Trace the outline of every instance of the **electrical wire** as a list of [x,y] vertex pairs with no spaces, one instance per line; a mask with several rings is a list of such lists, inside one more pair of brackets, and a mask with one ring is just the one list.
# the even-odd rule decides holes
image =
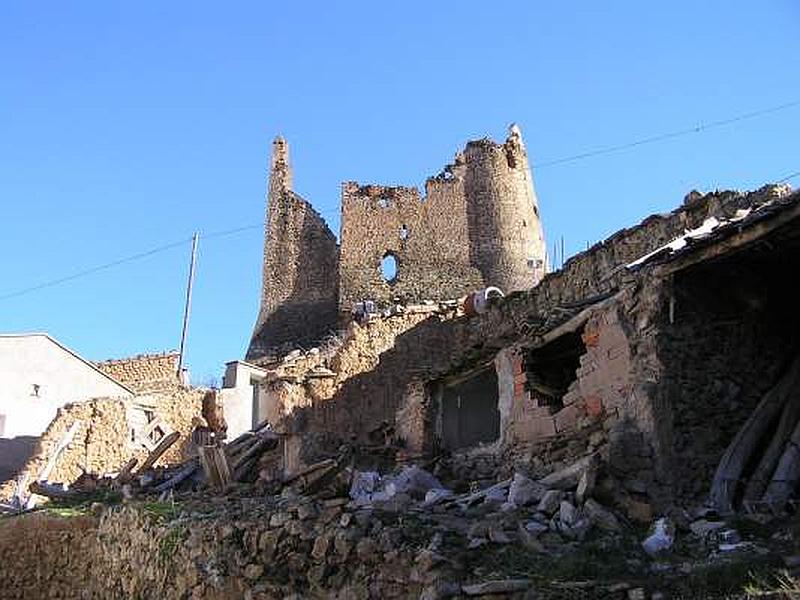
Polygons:
[[[105,270],[139,260],[191,243],[193,238],[189,237],[142,252],[128,256],[103,264],[86,269],[67,276],[55,279],[5,294],[0,295],[0,301],[24,295],[36,291],[64,283]],[[212,232],[201,236],[203,240],[213,239],[232,235],[245,231],[256,229],[260,229],[264,226],[260,224],[244,226],[226,230]]]
[[191,238],[186,239],[168,244],[110,262],[80,271],[71,275],[52,280],[0,296],[0,301],[20,296],[31,292],[50,287],[98,272],[151,256],[191,242]]
[[[784,110],[800,105],[800,99],[768,108],[741,114],[730,118],[713,121],[707,124],[648,137],[622,144],[602,148],[533,165],[532,168],[538,169],[624,150],[669,139],[697,133]],[[132,262],[160,253],[191,242],[193,238],[188,238],[174,242],[110,262],[83,270],[68,276],[55,279],[9,293],[0,295],[0,301],[13,298],[80,278],[101,271]],[[205,240],[230,236],[246,231],[263,228],[263,224],[255,224],[204,234],[200,237]],[[800,175],[800,171],[795,171],[776,182],[783,183]],[[316,210],[321,214],[339,213],[338,209]]]
[[800,176],[800,171],[796,171],[796,172],[790,174],[776,181],[776,183],[784,183],[798,176]]
[[650,144],[674,138],[697,133],[713,128],[717,128],[795,107],[800,105],[800,100],[795,100],[790,102],[764,109],[738,115],[730,118],[719,120],[689,128],[674,131],[648,137],[622,144],[605,147],[590,151],[532,165],[532,168],[539,169],[610,153],[621,151],[643,145]]

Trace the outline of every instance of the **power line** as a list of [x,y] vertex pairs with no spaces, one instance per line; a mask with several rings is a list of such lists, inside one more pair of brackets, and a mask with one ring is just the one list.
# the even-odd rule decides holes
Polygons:
[[86,269],[68,276],[52,280],[0,296],[0,301],[23,295],[35,291],[57,285],[104,270],[148,257],[171,249],[185,244],[191,241],[191,237],[168,244],[97,266]]
[[[664,140],[696,133],[788,109],[800,105],[800,99],[787,103],[735,116],[730,118],[713,121],[707,124],[657,135],[618,145],[610,146],[534,165],[531,167],[538,169],[619,151]],[[98,272],[151,256],[191,242],[192,238],[184,239],[81,271],[68,276],[52,280],[12,292],[0,296],[0,301],[20,296],[38,290],[54,286]],[[205,234],[204,238],[208,240],[232,235],[246,231],[264,228],[263,222]],[[800,170],[781,178],[777,183],[783,183],[800,175]],[[315,210],[320,214],[340,213],[340,209]]]
[[[83,270],[70,275],[45,282],[9,293],[0,296],[0,301],[16,297],[64,283],[105,270],[149,257],[192,242],[192,238],[190,237],[135,254],[113,261]],[[224,237],[245,231],[264,227],[260,225],[251,225],[225,230],[210,233],[204,236],[206,239]]]
[[724,126],[784,110],[800,105],[800,100],[796,100],[768,108],[741,114],[730,118],[719,120],[689,128],[674,131],[648,137],[622,144],[605,147],[533,165],[532,168],[538,169],[606,154],[620,151],[643,145],[654,143],[674,138],[697,133],[710,129]]
[[214,232],[206,234],[202,234],[205,240],[212,239],[220,237],[226,237],[238,233],[250,230],[257,229],[263,229],[264,226],[262,222],[261,224],[248,225],[227,230]]

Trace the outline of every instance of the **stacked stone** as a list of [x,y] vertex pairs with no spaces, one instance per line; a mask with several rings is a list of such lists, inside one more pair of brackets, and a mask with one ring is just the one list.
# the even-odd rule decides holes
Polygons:
[[95,591],[97,572],[93,561],[97,558],[96,519],[89,516],[81,516],[67,519],[38,513],[3,519],[0,523],[0,580],[2,584],[1,597],[11,599],[46,598],[102,598]]
[[137,392],[151,391],[173,387],[179,384],[177,372],[179,354],[174,351],[155,354],[139,355],[129,358],[111,360],[95,363],[99,369],[120,383]]

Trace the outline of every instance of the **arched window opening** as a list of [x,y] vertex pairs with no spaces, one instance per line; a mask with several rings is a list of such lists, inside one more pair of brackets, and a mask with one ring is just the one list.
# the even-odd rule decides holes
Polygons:
[[391,285],[395,283],[397,277],[398,265],[396,256],[388,251],[384,256],[381,262],[381,272],[384,279],[387,283]]

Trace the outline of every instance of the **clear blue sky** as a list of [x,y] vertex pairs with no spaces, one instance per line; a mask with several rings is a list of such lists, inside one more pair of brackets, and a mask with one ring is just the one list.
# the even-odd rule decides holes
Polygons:
[[[312,201],[337,233],[339,191],[342,180],[418,185],[445,165],[468,139],[486,136],[503,139],[509,122],[520,124],[533,162],[540,163],[800,100],[800,4],[795,0],[693,2],[348,2],[334,3],[76,2],[5,2],[0,9],[0,297],[121,258],[190,237],[195,229],[206,233],[262,223],[270,139],[280,132],[290,141],[297,191]],[[778,112],[662,142],[533,170],[549,240],[564,236],[568,255],[650,214],[675,208],[690,189],[753,188],[800,170],[800,105]],[[170,250],[58,285],[0,300],[0,332],[44,330],[92,360],[178,347],[189,243]],[[221,374],[224,362],[243,356],[257,314],[263,235],[258,227],[201,242],[187,362],[197,383]]]

